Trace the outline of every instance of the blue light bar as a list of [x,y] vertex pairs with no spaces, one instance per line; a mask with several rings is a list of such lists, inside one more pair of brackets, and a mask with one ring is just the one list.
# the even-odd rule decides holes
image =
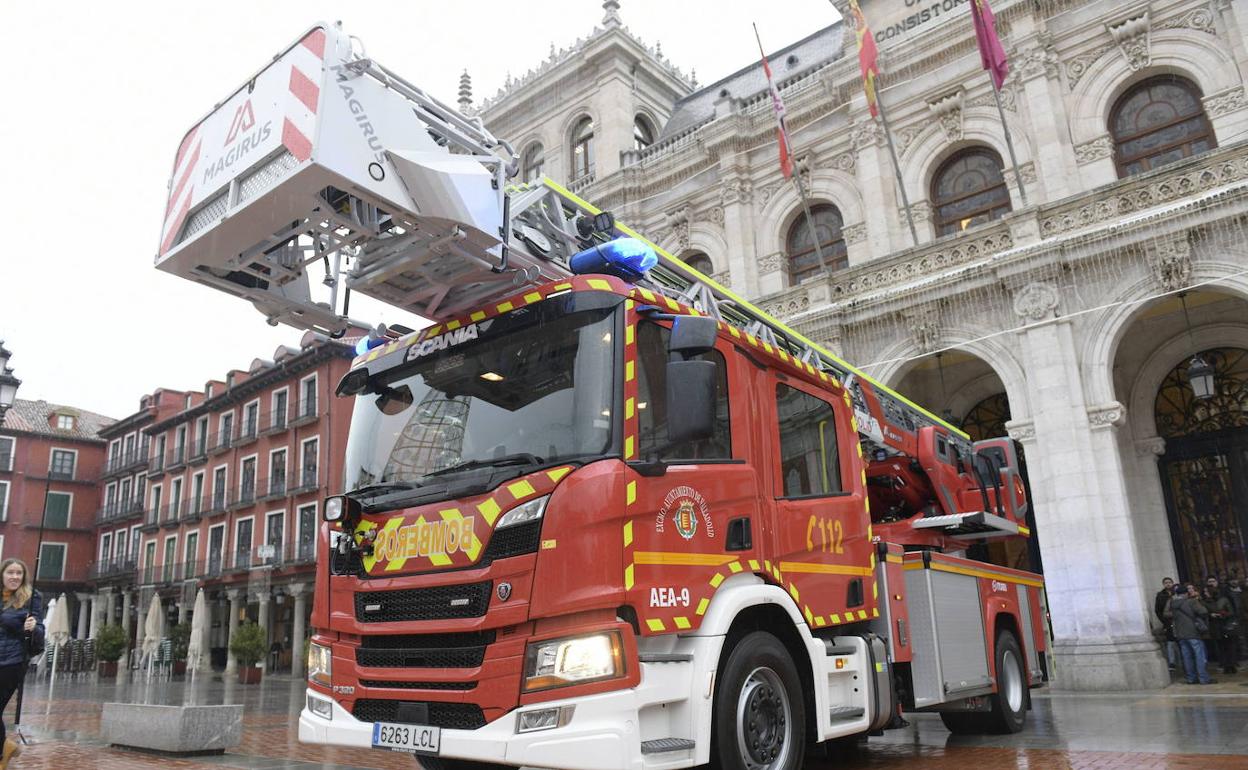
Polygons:
[[604,274],[614,276],[630,282],[639,280],[644,277],[647,271],[657,265],[658,257],[653,248],[637,239],[629,237],[621,237],[579,252],[570,259],[569,265],[573,273],[578,275],[593,274]]

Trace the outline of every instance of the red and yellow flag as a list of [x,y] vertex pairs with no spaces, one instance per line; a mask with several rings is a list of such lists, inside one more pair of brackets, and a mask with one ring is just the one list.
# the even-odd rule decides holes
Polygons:
[[767,81],[777,122],[777,135],[779,150],[779,157],[782,173],[786,179],[791,178],[793,171],[792,159],[785,116],[785,108],[772,74],[766,55],[763,50],[756,26],[754,30],[758,39],[762,64]]
[[854,19],[854,30],[857,40],[860,67],[865,95],[871,116],[876,117],[878,113],[876,87],[876,80],[879,74],[878,63],[878,50],[876,43],[857,0],[849,0],[850,9]]

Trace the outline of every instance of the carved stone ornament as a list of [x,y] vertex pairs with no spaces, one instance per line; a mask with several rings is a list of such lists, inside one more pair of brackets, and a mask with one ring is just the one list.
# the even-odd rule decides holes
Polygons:
[[1203,101],[1206,112],[1210,118],[1214,118],[1243,109],[1248,106],[1248,102],[1245,98],[1245,92],[1243,86],[1238,86],[1207,97]]
[[851,134],[851,143],[856,150],[860,150],[866,147],[879,144],[883,138],[882,130],[879,125],[875,120],[870,120],[853,128]]
[[726,181],[721,188],[721,205],[725,206],[739,202],[748,204],[752,198],[753,188],[752,182],[746,178],[740,178]]
[[779,271],[785,263],[785,256],[784,252],[777,252],[759,258],[758,271],[760,275],[764,275]]
[[1059,295],[1056,289],[1050,284],[1034,282],[1026,285],[1015,295],[1013,308],[1016,314],[1032,321],[1039,321],[1053,317],[1059,302]]
[[917,221],[930,222],[933,215],[933,210],[929,201],[925,200],[921,200],[912,203],[910,208],[912,217]]
[[785,319],[809,309],[810,305],[809,297],[804,292],[799,294],[787,297],[784,301],[771,304],[764,306],[765,312],[777,318]]
[[1092,51],[1066,60],[1065,67],[1068,88],[1073,90],[1079,81],[1087,72],[1093,64],[1108,52],[1115,49],[1115,44],[1108,44]]
[[1025,50],[1018,54],[1011,63],[1022,79],[1027,80],[1043,75],[1051,77],[1057,77],[1059,60],[1057,52],[1050,46],[1037,46]]
[[722,206],[714,206],[707,213],[707,218],[716,225],[722,227],[724,222],[724,210]]
[[852,172],[856,165],[856,156],[851,152],[844,152],[835,156],[831,162],[831,167],[846,172]]
[[1075,151],[1077,162],[1083,164],[1113,156],[1114,146],[1111,136],[1106,134],[1090,141],[1076,146]]
[[1185,14],[1161,22],[1157,25],[1159,29],[1184,28],[1196,30],[1211,35],[1216,34],[1213,11],[1207,6],[1194,9]]
[[1020,420],[1018,421],[1008,421],[1005,425],[1008,435],[1013,439],[1025,444],[1035,441],[1036,437],[1036,433],[1034,421],[1028,420]]
[[1150,16],[1146,10],[1143,14],[1112,25],[1107,25],[1108,30],[1133,71],[1139,71],[1150,64]]
[[1125,408],[1121,403],[1113,402],[1112,403],[1090,407],[1087,412],[1090,425],[1094,429],[1101,429],[1120,426],[1125,423]]
[[842,227],[842,234],[847,244],[853,244],[861,242],[865,240],[867,236],[867,230],[865,222]]
[[1022,165],[1018,170],[1024,184],[1029,185],[1033,184],[1037,182],[1037,174],[1035,164],[1031,162],[1029,162]]
[[939,347],[939,342],[941,337],[939,323],[934,313],[929,311],[910,315],[906,320],[916,351],[921,354],[927,354]]
[[1163,437],[1157,436],[1146,438],[1134,441],[1136,455],[1143,457],[1158,456],[1164,454],[1165,450],[1166,441]]
[[691,211],[687,205],[677,210],[667,214],[666,223],[671,233],[671,237],[678,251],[683,251],[689,248],[689,231]]
[[1158,241],[1150,247],[1153,276],[1165,291],[1175,291],[1190,285],[1193,269],[1191,244],[1185,235],[1178,235]]
[[934,101],[928,102],[928,108],[931,115],[937,119],[949,141],[960,141],[963,133],[963,116],[964,91],[960,89],[954,93],[944,96]]

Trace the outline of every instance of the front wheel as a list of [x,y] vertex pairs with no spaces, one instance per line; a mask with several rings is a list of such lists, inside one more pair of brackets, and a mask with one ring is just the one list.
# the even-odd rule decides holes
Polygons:
[[714,713],[713,766],[725,770],[795,770],[802,765],[806,744],[804,700],[796,668],[788,652],[778,639],[765,632],[752,632],[741,639],[729,654],[716,694]]

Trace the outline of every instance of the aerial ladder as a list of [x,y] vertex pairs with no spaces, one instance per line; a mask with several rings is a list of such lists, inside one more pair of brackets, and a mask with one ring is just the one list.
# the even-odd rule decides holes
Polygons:
[[[467,117],[366,55],[359,41],[332,24],[314,26],[199,121],[184,137],[175,158],[156,267],[248,301],[273,325],[281,323],[338,337],[371,327],[350,317],[350,296],[359,294],[424,318],[441,321],[534,286],[569,277],[572,256],[618,237],[637,238],[653,247],[659,261],[637,283],[716,319],[845,383],[851,394],[872,493],[873,517],[883,537],[909,545],[958,547],[957,541],[1030,534],[1025,525],[1027,503],[1012,442],[1008,439],[973,442],[964,431],[917,405],[673,256],[548,178],[525,183],[517,180],[518,155],[507,142],[492,135],[477,117]],[[965,500],[965,485],[955,483],[964,473],[973,476],[978,500]]]

